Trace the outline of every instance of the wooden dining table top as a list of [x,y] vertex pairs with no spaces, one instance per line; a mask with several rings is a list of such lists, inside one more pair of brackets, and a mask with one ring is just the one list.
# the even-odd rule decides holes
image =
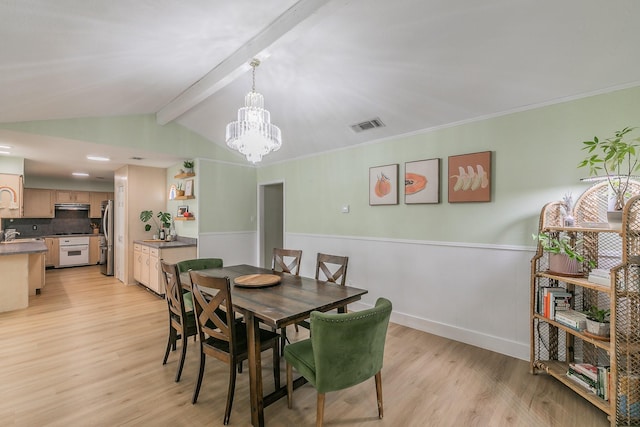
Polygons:
[[[240,312],[250,312],[264,324],[278,328],[309,318],[311,311],[327,311],[358,300],[369,291],[351,286],[344,286],[329,282],[275,271],[244,264],[211,269],[197,270],[202,274],[214,277],[230,277],[232,301],[235,309]],[[252,274],[274,274],[280,276],[280,283],[269,286],[252,288],[235,285],[234,280],[238,277]],[[183,283],[190,283],[187,273],[183,273],[182,279]]]

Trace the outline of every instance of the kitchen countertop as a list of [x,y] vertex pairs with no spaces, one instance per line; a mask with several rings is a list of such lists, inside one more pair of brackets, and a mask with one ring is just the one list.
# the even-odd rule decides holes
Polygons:
[[183,247],[193,247],[198,245],[194,242],[182,240],[173,241],[169,242],[165,241],[152,241],[138,240],[134,240],[134,244],[135,243],[158,249],[174,248]]
[[17,243],[0,243],[0,256],[7,255],[25,254],[47,252],[47,248],[43,240],[32,240],[30,239],[22,241],[18,240]]

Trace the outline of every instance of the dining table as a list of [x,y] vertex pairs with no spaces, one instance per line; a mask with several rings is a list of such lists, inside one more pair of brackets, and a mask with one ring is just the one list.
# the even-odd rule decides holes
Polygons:
[[[309,318],[312,311],[325,312],[359,300],[368,290],[348,286],[344,286],[316,279],[271,270],[246,264],[216,268],[197,270],[201,274],[214,277],[228,277],[231,283],[231,297],[234,310],[243,315],[247,328],[248,356],[250,390],[251,426],[265,426],[264,408],[287,394],[286,384],[264,397],[263,390],[259,327],[261,323],[276,330]],[[267,283],[252,284],[252,280],[244,281],[252,275],[279,275],[279,280],[272,280]],[[187,273],[182,273],[181,278],[185,287],[191,282]],[[301,377],[294,381],[294,389],[307,382]],[[202,291],[206,292],[207,288],[201,287]]]

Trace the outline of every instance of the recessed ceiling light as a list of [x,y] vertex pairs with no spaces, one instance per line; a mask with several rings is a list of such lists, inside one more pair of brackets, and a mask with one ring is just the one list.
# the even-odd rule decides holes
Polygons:
[[72,174],[73,176],[84,177],[88,177],[89,175],[88,173],[78,172],[73,172]]
[[11,153],[8,151],[0,151],[0,154],[4,154],[8,155]]
[[110,158],[102,156],[99,156],[87,155],[87,157],[85,157],[89,160],[98,161],[110,161]]
[[0,145],[0,149],[4,149],[8,150],[12,148],[11,146],[5,145]]

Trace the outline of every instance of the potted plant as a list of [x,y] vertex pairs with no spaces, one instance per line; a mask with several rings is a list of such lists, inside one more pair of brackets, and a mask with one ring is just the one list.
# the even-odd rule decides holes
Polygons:
[[158,235],[162,235],[161,231],[164,229],[168,229],[171,225],[171,214],[167,212],[160,212],[154,217],[153,210],[144,210],[140,212],[140,220],[145,223],[145,231],[150,231],[152,227],[148,222],[152,219],[158,231]]
[[[572,246],[571,237],[565,233],[560,233],[556,236],[545,232],[541,232],[531,236],[539,242],[543,250],[549,254],[549,271],[560,274],[571,275],[580,275],[580,266],[585,260],[584,256],[577,252],[574,245],[580,244],[580,241],[576,241]],[[589,260],[588,264],[591,268],[595,267],[595,263]]]
[[185,192],[183,189],[183,185],[182,182],[181,182],[176,185],[176,196],[180,197],[183,196],[184,196]]
[[192,160],[186,160],[183,162],[183,166],[186,173],[193,173],[194,163]]
[[636,128],[626,127],[623,129],[615,132],[614,136],[604,139],[596,137],[588,141],[583,141],[584,145],[582,149],[587,151],[588,157],[578,164],[578,167],[589,167],[589,175],[597,177],[602,170],[608,182],[612,195],[610,199],[609,211],[617,214],[608,214],[609,222],[616,221],[614,217],[620,217],[619,223],[621,224],[621,217],[626,198],[630,196],[628,189],[631,176],[640,169],[639,157],[640,153],[640,137],[631,140],[629,134]]
[[596,335],[602,337],[608,337],[610,334],[610,320],[609,322],[610,310],[608,309],[600,309],[596,306],[592,306],[585,314],[587,315],[587,331],[591,334]]

